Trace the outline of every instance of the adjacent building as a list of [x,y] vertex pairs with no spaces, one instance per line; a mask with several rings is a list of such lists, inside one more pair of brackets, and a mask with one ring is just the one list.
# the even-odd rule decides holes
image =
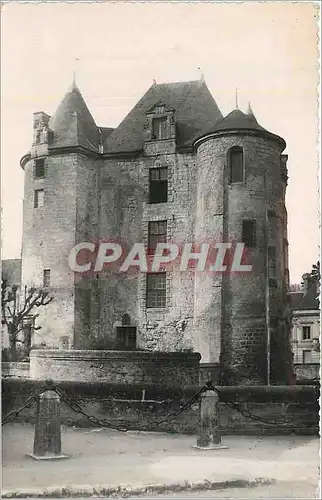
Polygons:
[[294,367],[297,380],[318,380],[320,377],[320,312],[317,280],[311,279],[309,275],[304,275],[303,287],[299,290],[291,291],[290,295],[293,318],[292,337],[292,343]]

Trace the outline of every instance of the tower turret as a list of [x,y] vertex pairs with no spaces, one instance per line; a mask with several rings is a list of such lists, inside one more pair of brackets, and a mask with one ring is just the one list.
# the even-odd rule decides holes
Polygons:
[[[243,242],[251,260],[252,271],[248,273],[227,273],[204,277],[196,275],[196,296],[195,319],[198,330],[204,338],[202,344],[210,349],[207,355],[209,363],[222,363],[229,371],[233,371],[235,380],[248,383],[266,383],[269,371],[271,379],[286,382],[287,358],[279,364],[274,361],[283,357],[281,350],[285,351],[284,357],[288,357],[288,333],[282,329],[283,315],[286,305],[285,286],[287,263],[286,211],[284,202],[285,190],[285,158],[282,153],[286,145],[282,138],[264,129],[257,121],[250,107],[247,114],[236,108],[195,142],[198,166],[197,211],[196,237],[202,240],[233,242]],[[201,290],[205,294],[207,305],[200,298]]]
[[74,274],[68,267],[68,256],[71,249],[78,241],[82,241],[95,231],[97,224],[98,198],[97,194],[98,178],[97,158],[99,133],[94,121],[78,88],[74,81],[53,116],[40,112],[34,114],[34,137],[30,152],[22,159],[21,164],[25,171],[23,228],[22,273],[23,284],[46,288],[54,297],[54,301],[43,311],[39,321],[42,327],[33,342],[37,344],[45,341],[48,347],[77,346],[81,343],[80,339],[88,326],[88,317],[84,317],[84,310],[88,316],[88,307],[82,307],[79,303],[81,295],[86,302],[89,295],[88,291],[78,293],[78,289]]

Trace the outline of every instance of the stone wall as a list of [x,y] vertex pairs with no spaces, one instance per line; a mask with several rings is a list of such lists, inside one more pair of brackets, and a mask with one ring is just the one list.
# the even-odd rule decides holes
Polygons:
[[299,364],[295,363],[294,366],[297,381],[298,380],[319,380],[320,378],[320,363],[315,363],[305,364],[301,363]]
[[[37,320],[37,325],[42,326],[41,330],[35,332],[32,340],[35,345],[43,343],[50,347],[57,347],[63,342],[73,346],[74,324],[74,273],[68,268],[68,255],[75,242],[76,212],[76,192],[77,164],[78,158],[76,154],[48,156],[45,159],[45,178],[38,180],[34,179],[34,159],[25,166],[24,226],[23,233],[22,264],[22,284],[30,286],[43,287],[43,269],[50,269],[50,286],[47,291],[55,298],[49,306],[39,309],[40,316]],[[34,208],[34,189],[44,188],[44,207]]]
[[[141,275],[139,279],[139,302],[138,319],[144,342],[145,348],[169,351],[174,351],[192,348],[198,352],[193,321],[194,299],[194,273],[190,270],[184,272],[179,270],[178,260],[163,268],[167,273],[167,301],[165,309],[146,308],[146,275]],[[144,241],[147,246],[148,240],[148,221],[167,220],[167,241],[180,245],[194,242],[195,203],[196,197],[196,170],[195,159],[193,155],[173,154],[154,156],[146,160],[142,174],[141,181],[148,193],[149,168],[168,167],[168,203],[149,204],[147,196],[143,202],[143,210],[142,225]]]
[[[252,271],[247,273],[228,272],[222,275],[214,273],[210,276],[196,277],[197,283],[195,302],[196,326],[201,322],[203,326],[200,330],[205,338],[204,343],[209,349],[208,360],[204,355],[202,361],[216,363],[220,361],[239,375],[241,380],[246,380],[250,383],[265,383],[267,370],[266,363],[267,344],[266,339],[266,321],[267,245],[276,246],[276,279],[270,289],[270,320],[275,349],[272,354],[272,359],[281,361],[278,366],[272,365],[272,380],[286,383],[289,364],[287,349],[284,348],[284,342],[289,332],[283,331],[275,332],[278,318],[278,306],[286,309],[285,282],[285,271],[288,266],[284,250],[285,238],[284,201],[285,183],[281,175],[281,147],[276,143],[263,138],[244,134],[235,134],[231,133],[208,139],[201,143],[197,151],[198,169],[197,232],[199,239],[203,241],[209,239],[233,243],[242,241],[242,220],[247,219],[256,220],[256,246],[250,249],[250,254],[244,263],[252,263]],[[244,182],[229,184],[228,151],[235,146],[243,147],[245,175]],[[270,221],[267,228],[266,210],[275,211],[277,223]]]
[[[113,425],[143,430],[173,432],[188,434],[197,434],[199,429],[199,407],[197,402],[191,409],[182,413],[172,420],[168,420],[160,424],[156,423],[169,413],[177,410],[198,391],[201,387],[178,388],[151,386],[147,384],[137,385],[123,385],[67,383],[61,382],[56,386],[72,399],[76,399],[86,413],[108,422]],[[243,417],[238,411],[229,409],[224,403],[220,403],[220,423],[223,434],[264,435],[285,435],[290,434],[317,435],[319,431],[319,392],[317,388],[304,386],[256,387],[219,387],[222,397],[238,404],[241,409],[249,410],[253,415],[276,421],[274,425]],[[2,386],[2,413],[4,417],[11,411],[22,406],[29,396],[33,394],[45,384],[41,381],[4,380]],[[62,424],[80,427],[94,427],[92,423],[82,415],[71,410],[66,404],[61,403]],[[19,422],[35,422],[36,411],[35,407],[23,410],[15,420]]]
[[50,379],[55,381],[94,382],[102,380],[112,384],[153,384],[165,386],[173,386],[184,387],[199,383],[199,367],[200,355],[185,353],[165,353],[142,351],[125,351],[73,350],[69,351],[57,350],[45,350],[37,349],[30,352],[30,375],[31,379],[43,380]]
[[1,365],[1,373],[3,378],[24,379],[28,379],[30,375],[30,366],[29,362],[2,362]]
[[[110,241],[112,240],[124,245],[125,251],[129,251],[134,243],[143,243],[148,248],[148,221],[167,220],[167,240],[180,244],[194,241],[194,223],[195,215],[194,208],[196,192],[196,177],[195,160],[192,155],[181,155],[172,153],[141,157],[125,160],[108,159],[101,172],[100,239]],[[161,351],[179,351],[185,349],[192,349],[197,343],[194,337],[196,331],[193,326],[194,288],[194,276],[192,272],[179,272],[177,263],[175,267],[167,266],[167,303],[165,309],[146,309],[146,274],[133,271],[121,274],[101,273],[98,280],[100,309],[98,313],[102,327],[100,335],[115,337],[115,328],[121,324],[121,319],[124,314],[130,315],[132,325],[137,327],[138,348]],[[148,204],[149,183],[149,168],[168,167],[169,186],[167,203]]]

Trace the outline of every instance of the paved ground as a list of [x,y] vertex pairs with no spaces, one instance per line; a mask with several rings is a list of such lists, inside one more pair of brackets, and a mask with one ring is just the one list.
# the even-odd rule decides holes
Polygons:
[[[197,438],[190,436],[132,432],[123,434],[115,431],[101,430],[91,431],[78,429],[62,428],[63,452],[71,456],[68,460],[36,462],[25,455],[32,452],[34,427],[29,425],[10,424],[3,426],[2,446],[3,474],[3,496],[15,495],[36,496],[51,491],[60,491],[65,486],[71,496],[86,496],[100,492],[107,494],[114,488],[132,489],[134,495],[152,485],[161,495],[163,487],[171,487],[175,485],[183,486],[187,483],[197,486],[203,482],[221,483],[225,486],[233,486],[232,481],[249,482],[261,478],[272,479],[285,484],[298,483],[299,494],[298,498],[315,498],[303,494],[311,495],[316,490],[319,476],[319,438],[301,436],[289,437],[267,437],[263,438],[228,436],[223,438],[223,444],[227,445],[228,449],[213,451],[201,451],[193,448]],[[202,491],[197,498],[207,498]],[[213,496],[208,498],[226,498]],[[249,496],[245,498],[262,498]],[[253,490],[259,493],[258,487]]]

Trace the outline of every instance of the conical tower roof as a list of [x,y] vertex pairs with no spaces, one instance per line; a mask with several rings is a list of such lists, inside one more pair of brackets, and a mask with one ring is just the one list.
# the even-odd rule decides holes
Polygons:
[[249,105],[247,113],[242,112],[240,109],[235,109],[222,119],[218,121],[206,132],[196,140],[202,140],[202,138],[207,136],[211,134],[229,132],[231,133],[236,131],[237,132],[243,131],[251,133],[255,133],[261,135],[272,138],[281,143],[284,149],[286,145],[284,140],[279,136],[268,131],[259,124],[250,106]]
[[70,147],[80,146],[86,149],[93,151],[98,152],[99,138],[99,134],[98,129],[90,112],[75,82],[74,82],[59,105],[54,115],[49,122],[49,127],[53,132],[53,139],[50,146],[51,148]]
[[266,131],[263,127],[259,125],[253,113],[248,113],[246,114],[239,109],[235,109],[215,125],[212,131],[227,130],[240,129],[257,130]]

